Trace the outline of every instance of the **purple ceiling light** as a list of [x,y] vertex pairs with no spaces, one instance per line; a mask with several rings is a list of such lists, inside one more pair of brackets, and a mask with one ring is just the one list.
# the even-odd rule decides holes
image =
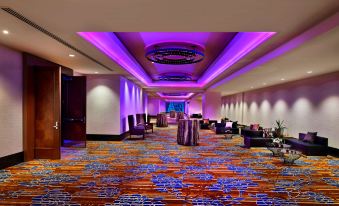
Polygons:
[[154,83],[141,66],[127,50],[113,32],[79,32],[78,34],[91,43],[126,70],[133,75],[148,87],[162,87],[199,88],[203,87],[251,51],[275,34],[275,32],[239,32],[236,36],[217,59],[206,71],[197,82],[193,81],[174,82],[164,81],[155,81]]
[[246,66],[224,79],[211,86],[211,88],[215,88],[230,81],[239,76],[249,72],[270,61],[296,48],[324,33],[329,31],[338,26],[339,18],[339,11],[337,13],[325,20],[313,27],[306,31],[289,41],[267,54],[263,56]]
[[139,64],[134,58],[127,50],[117,37],[111,32],[78,32],[79,35],[91,43],[122,67],[124,68],[142,82],[147,85],[152,81],[143,69]]
[[159,75],[158,79],[162,81],[177,81],[175,82],[182,81],[191,81],[192,79],[192,75],[186,73],[172,72],[171,73],[167,73],[161,74]]
[[259,45],[264,42],[276,33],[274,32],[241,32],[236,35],[232,41],[224,50],[221,54],[212,64],[206,71],[198,81],[198,83],[205,85],[215,78],[251,51]]
[[162,98],[175,99],[187,99],[194,95],[194,93],[186,93],[186,95],[182,95],[178,96],[167,95],[163,93],[159,92],[156,93]]

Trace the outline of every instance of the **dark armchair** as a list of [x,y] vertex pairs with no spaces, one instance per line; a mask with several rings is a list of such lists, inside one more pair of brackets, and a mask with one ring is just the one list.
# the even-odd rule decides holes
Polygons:
[[134,116],[132,115],[128,115],[128,119],[129,129],[130,139],[132,135],[142,135],[144,140],[145,137],[145,126],[141,125],[139,125],[135,126],[134,120]]
[[217,120],[213,120],[205,119],[203,120],[201,120],[199,121],[200,125],[200,129],[210,129],[211,124],[213,123],[217,123]]
[[233,122],[232,125],[232,127],[226,127],[226,123],[215,123],[215,133],[218,134],[239,134],[239,130],[237,122]]
[[192,113],[191,118],[199,118],[197,119],[202,118],[202,115],[200,114],[193,114]]
[[152,134],[153,132],[153,123],[150,123],[150,118],[147,122],[146,119],[146,114],[144,113],[142,114],[136,114],[136,119],[138,127],[140,125],[141,125],[145,127],[146,133],[147,131],[148,130],[152,130]]
[[261,127],[260,126],[259,130],[254,130],[249,127],[244,127],[246,128],[241,129],[241,134],[244,138],[244,143],[245,147],[249,148],[252,147],[266,147],[268,143],[272,141],[272,139],[270,138],[263,137],[263,128]]

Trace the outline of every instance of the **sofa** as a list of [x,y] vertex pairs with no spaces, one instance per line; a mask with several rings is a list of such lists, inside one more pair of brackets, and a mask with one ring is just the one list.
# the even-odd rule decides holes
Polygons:
[[244,143],[245,147],[249,148],[252,147],[266,147],[267,145],[267,143],[272,142],[272,138],[263,137],[263,130],[261,127],[257,130],[254,130],[249,127],[244,127],[246,128],[241,129],[241,134],[244,138]]
[[200,120],[199,122],[200,126],[200,129],[210,129],[211,124],[214,124],[212,123],[216,124],[217,122],[217,120],[213,120],[205,119],[204,120]]
[[299,138],[289,138],[285,139],[285,143],[291,145],[291,148],[302,152],[304,155],[313,156],[325,156],[327,155],[328,147],[328,138],[317,136],[315,138],[313,143],[303,141],[303,140],[306,135],[305,133],[299,133]]
[[202,115],[200,114],[193,114],[192,113],[191,118],[196,118],[201,119],[202,117]]
[[226,123],[224,122],[220,123],[215,123],[214,128],[214,130],[216,134],[239,134],[239,129],[237,123],[238,122],[233,122],[232,125],[232,127],[226,127]]

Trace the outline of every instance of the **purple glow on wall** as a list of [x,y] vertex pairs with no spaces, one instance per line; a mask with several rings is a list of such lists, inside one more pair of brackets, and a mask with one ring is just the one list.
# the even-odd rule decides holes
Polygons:
[[[78,34],[95,46],[114,61],[134,76],[148,87],[178,87],[185,88],[196,87],[200,88],[204,87],[208,83],[227,69],[248,53],[271,37],[276,32],[239,32],[237,35],[217,59],[200,78],[197,82],[171,82],[161,81],[153,82],[149,76],[131,54],[127,50],[113,32],[78,32]],[[193,32],[192,34],[192,39],[195,39]],[[146,35],[146,32],[140,34]],[[203,38],[198,41],[203,41]]]
[[120,80],[120,132],[123,133],[129,130],[128,121],[128,115],[134,115],[138,113],[147,113],[147,97],[141,88],[140,89],[137,85],[130,81],[125,78],[121,77]]

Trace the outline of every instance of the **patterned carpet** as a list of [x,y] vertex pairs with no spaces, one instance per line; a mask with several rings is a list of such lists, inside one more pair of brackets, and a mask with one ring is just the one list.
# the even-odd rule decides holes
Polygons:
[[243,140],[240,136],[228,141],[208,130],[200,130],[199,146],[191,147],[176,145],[176,128],[171,128],[155,129],[154,134],[148,134],[145,140],[126,140],[119,142],[88,142],[87,149],[76,149],[62,148],[63,157],[60,161],[38,160],[20,164],[0,171],[0,205],[121,205],[259,205],[318,205],[339,204],[339,159],[328,157],[308,157],[297,160],[295,166],[285,166],[279,157],[272,157],[271,152],[265,149],[247,149],[240,147]]

